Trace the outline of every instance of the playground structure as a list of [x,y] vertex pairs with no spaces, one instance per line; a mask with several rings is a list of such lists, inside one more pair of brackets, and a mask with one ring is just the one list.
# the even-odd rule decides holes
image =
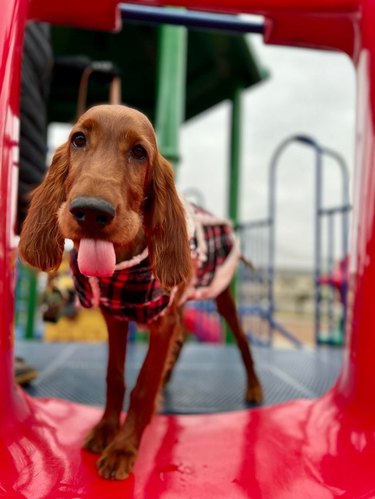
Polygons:
[[[314,345],[342,346],[344,339],[344,332],[348,279],[348,232],[351,207],[349,203],[349,177],[348,168],[342,156],[330,149],[319,144],[313,138],[303,135],[294,135],[282,141],[271,156],[268,175],[268,214],[266,218],[239,223],[237,230],[241,244],[241,251],[255,266],[251,269],[241,264],[236,289],[239,300],[241,317],[247,325],[246,332],[251,341],[262,346],[274,345],[276,332],[294,346],[301,347],[303,343],[294,330],[275,318],[279,309],[275,289],[275,284],[278,268],[276,263],[277,243],[276,239],[277,213],[277,174],[284,151],[293,145],[305,147],[308,153],[312,151],[315,159],[314,212],[314,258],[313,269],[305,271],[312,274],[311,282],[314,311],[312,320],[314,331]],[[32,339],[43,334],[36,326],[37,308],[40,303],[38,296],[36,274],[34,270],[23,266],[19,261],[17,285],[16,322],[18,329],[18,338]],[[208,301],[189,303],[185,313],[185,329],[201,342],[218,343],[231,340],[230,334],[225,338],[224,325],[217,313],[215,303]],[[324,179],[328,166],[336,166],[341,193],[341,199],[337,204],[328,206],[323,203],[323,191]],[[63,333],[64,327],[60,328],[55,327],[55,333],[48,327],[45,338],[49,341],[53,338],[62,340],[74,337],[79,338],[79,328],[88,329],[80,324],[75,324],[76,335]],[[200,191],[192,189],[190,195],[195,195],[204,207],[204,198]],[[325,158],[333,158],[335,165],[326,165]],[[103,331],[97,338],[105,339],[105,323],[102,327]],[[65,327],[71,332],[72,324],[68,321]],[[137,339],[139,335],[133,334],[130,338]],[[65,269],[62,273],[69,273],[69,269]],[[84,332],[86,339],[91,337]],[[250,321],[254,317],[260,320]],[[73,282],[70,285],[73,290]]]
[[[315,344],[342,345],[344,332],[341,324],[337,326],[334,314],[335,302],[340,302],[341,323],[345,323],[348,276],[347,272],[348,254],[348,234],[350,206],[349,201],[349,177],[347,165],[341,156],[336,152],[319,144],[315,139],[305,135],[294,135],[283,140],[273,153],[270,161],[268,175],[268,212],[266,218],[254,220],[240,224],[238,229],[242,246],[242,254],[252,259],[255,267],[253,271],[242,267],[239,281],[240,309],[243,317],[252,316],[258,317],[261,321],[247,332],[254,342],[269,346],[273,344],[276,331],[298,348],[302,343],[295,334],[276,319],[275,276],[277,271],[276,262],[277,243],[276,238],[277,212],[277,175],[282,154],[292,145],[302,146],[312,150],[315,162],[314,209],[314,253],[313,276],[314,304],[314,330]],[[337,166],[341,184],[341,204],[326,206],[323,201],[323,188],[327,157],[333,159]],[[331,288],[325,301],[322,296],[323,285]],[[338,292],[338,297],[331,291]]]
[[375,350],[373,293],[375,266],[375,233],[373,211],[375,192],[373,188],[374,137],[374,114],[375,38],[374,34],[375,4],[370,0],[318,0],[306,2],[271,0],[264,2],[237,0],[233,2],[205,1],[173,2],[184,7],[234,13],[258,13],[266,18],[264,36],[265,42],[339,50],[349,54],[356,68],[358,77],[358,133],[355,193],[350,254],[348,310],[346,320],[346,349],[341,373],[334,387],[321,399],[296,401],[264,409],[206,416],[156,417],[146,437],[134,475],[126,483],[108,483],[98,479],[95,470],[95,458],[79,451],[82,435],[98,416],[96,409],[55,400],[37,400],[27,397],[15,387],[12,378],[15,243],[12,233],[14,196],[14,181],[17,165],[18,97],[22,35],[26,18],[113,29],[118,26],[117,1],[108,1],[91,5],[90,1],[55,3],[33,0],[29,9],[26,0],[8,0],[4,2],[0,26],[0,44],[2,48],[0,108],[0,129],[2,174],[0,180],[2,213],[5,214],[0,234],[1,301],[4,305],[0,325],[0,398],[3,409],[0,415],[1,448],[1,488],[7,496],[46,497],[102,497],[119,494],[123,497],[185,497],[250,497],[336,497],[341,494],[350,497],[373,497],[375,488],[375,480],[373,471],[375,415],[373,355]]

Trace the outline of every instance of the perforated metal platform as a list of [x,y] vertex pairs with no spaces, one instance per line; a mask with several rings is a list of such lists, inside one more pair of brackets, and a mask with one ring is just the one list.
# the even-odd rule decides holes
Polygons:
[[[240,410],[246,407],[243,401],[244,383],[244,373],[237,348],[233,346],[198,344],[186,344],[170,384],[166,390],[164,412],[182,414],[220,412]],[[48,344],[28,342],[16,342],[16,354],[24,357],[38,369],[39,377],[25,390],[33,396],[60,398],[100,407],[104,403],[107,348],[105,344],[70,343],[66,344]],[[342,354],[340,350],[331,348],[288,350],[253,347],[257,369],[265,391],[265,406],[297,398],[313,398],[325,393],[335,381],[340,369]],[[146,344],[129,344],[126,371],[128,392],[134,384],[141,363],[146,351]]]

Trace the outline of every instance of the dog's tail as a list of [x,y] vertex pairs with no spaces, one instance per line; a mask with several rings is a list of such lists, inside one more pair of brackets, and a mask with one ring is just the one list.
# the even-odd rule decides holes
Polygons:
[[246,258],[242,255],[240,255],[240,262],[241,260],[243,264],[253,272],[255,272],[255,267],[252,261]]

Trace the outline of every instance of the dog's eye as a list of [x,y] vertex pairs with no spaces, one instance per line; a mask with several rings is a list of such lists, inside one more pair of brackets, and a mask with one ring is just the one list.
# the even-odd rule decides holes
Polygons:
[[85,135],[81,132],[76,132],[78,133],[73,134],[71,141],[72,145],[76,148],[82,148],[86,146],[86,139]]
[[147,155],[147,153],[144,147],[138,144],[139,145],[135,145],[132,149],[131,152],[134,158],[138,160],[142,160],[146,159]]

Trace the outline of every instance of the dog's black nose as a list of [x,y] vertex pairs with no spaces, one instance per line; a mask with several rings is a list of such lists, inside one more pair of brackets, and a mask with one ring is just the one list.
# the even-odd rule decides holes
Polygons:
[[111,223],[115,215],[115,209],[111,203],[103,199],[94,197],[77,197],[72,202],[70,206],[70,211],[78,223],[84,228],[91,231],[100,230]]

